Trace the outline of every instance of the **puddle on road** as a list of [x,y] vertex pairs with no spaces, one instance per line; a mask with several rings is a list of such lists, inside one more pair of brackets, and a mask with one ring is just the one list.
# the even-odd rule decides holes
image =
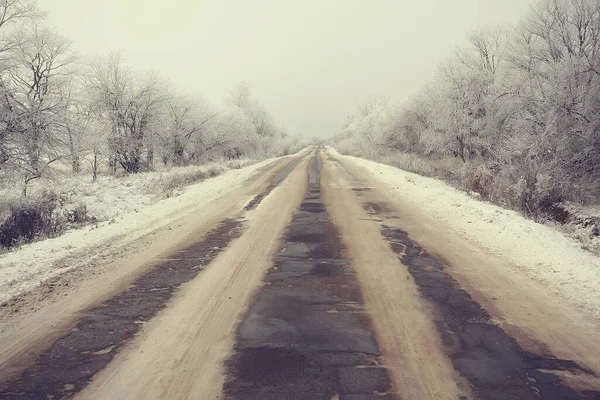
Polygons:
[[227,376],[223,391],[229,399],[343,399],[368,399],[389,400],[398,398],[391,391],[390,379],[387,371],[380,363],[380,354],[355,274],[343,256],[339,236],[329,219],[320,197],[320,159],[314,156],[309,165],[309,188],[305,201],[294,215],[280,252],[275,256],[274,267],[265,275],[266,284],[257,295],[256,300],[238,328],[234,353],[226,363]]
[[[455,369],[468,380],[477,399],[509,400],[518,399],[542,399],[555,400],[578,399],[600,399],[600,392],[577,392],[565,385],[552,371],[568,371],[575,374],[586,374],[596,378],[595,373],[583,368],[573,361],[535,354],[524,350],[516,341],[497,325],[493,323],[491,317],[445,270],[443,262],[432,256],[409,237],[407,233],[399,229],[394,229],[382,224],[381,234],[388,240],[393,251],[398,254],[402,265],[406,266],[414,279],[422,295],[434,305],[435,309],[434,321],[442,339],[443,343]],[[364,204],[366,210],[370,210],[372,215],[377,215],[384,207],[371,202]]]

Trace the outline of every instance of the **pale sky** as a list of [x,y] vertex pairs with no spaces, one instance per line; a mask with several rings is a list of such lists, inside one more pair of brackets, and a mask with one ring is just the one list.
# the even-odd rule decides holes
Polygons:
[[74,49],[82,55],[101,55],[109,49],[121,50],[128,64],[137,69],[154,69],[187,93],[201,96],[219,107],[236,83],[246,81],[257,98],[270,111],[277,123],[303,135],[326,137],[338,132],[347,115],[358,102],[371,95],[383,95],[397,101],[406,100],[433,77],[438,63],[446,59],[455,47],[465,45],[468,33],[480,26],[517,23],[527,10],[532,0],[219,0],[38,0],[39,7],[49,12],[48,23],[74,42]]

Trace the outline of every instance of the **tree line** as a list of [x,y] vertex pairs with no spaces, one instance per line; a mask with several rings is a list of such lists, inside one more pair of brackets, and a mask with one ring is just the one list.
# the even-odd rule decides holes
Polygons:
[[268,112],[254,97],[246,84],[240,84],[232,90],[228,106],[218,110],[200,99],[181,94],[179,90],[156,73],[136,71],[127,65],[119,51],[96,57],[80,57],[73,50],[69,40],[44,24],[44,15],[32,0],[0,0],[0,182],[18,180],[26,193],[28,183],[46,175],[57,163],[68,164],[71,172],[78,173],[86,166],[95,180],[101,168],[111,173],[136,173],[153,169],[159,163],[168,166],[199,164],[213,159],[224,158],[258,157],[288,153],[297,147],[298,139],[276,124]]
[[533,218],[564,200],[598,204],[600,194],[600,3],[596,0],[544,0],[536,2],[518,26],[485,28],[474,32],[469,38],[469,46],[458,50],[445,62],[441,64],[434,79],[409,101],[397,107],[385,98],[373,97],[363,102],[351,113],[335,141],[343,149],[374,157],[398,153],[409,154],[440,164],[449,158],[454,158],[458,167],[448,173],[468,189],[478,192],[485,198],[519,210]]

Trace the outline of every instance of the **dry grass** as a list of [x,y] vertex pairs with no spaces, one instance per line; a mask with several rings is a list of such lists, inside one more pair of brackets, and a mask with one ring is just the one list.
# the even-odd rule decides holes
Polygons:
[[174,191],[184,187],[219,175],[230,169],[239,169],[244,167],[253,163],[253,160],[232,160],[222,163],[212,163],[201,166],[193,166],[174,168],[164,173],[159,174],[148,183],[146,190],[150,193],[160,194],[167,196],[171,196]]

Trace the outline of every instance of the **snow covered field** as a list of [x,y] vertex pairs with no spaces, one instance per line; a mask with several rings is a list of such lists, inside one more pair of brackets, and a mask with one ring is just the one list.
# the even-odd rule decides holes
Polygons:
[[[61,264],[61,260],[72,255],[83,253],[88,249],[118,238],[121,243],[130,242],[180,217],[180,212],[186,208],[210,203],[255,174],[276,159],[268,159],[240,169],[231,169],[217,176],[186,187],[171,189],[173,180],[184,179],[190,176],[190,168],[196,172],[218,166],[191,167],[175,169],[164,173],[159,172],[133,175],[117,179],[106,177],[99,177],[99,181],[95,183],[89,182],[89,176],[86,181],[67,178],[55,186],[60,187],[60,193],[68,196],[70,202],[85,202],[89,214],[97,218],[100,222],[77,229],[71,230],[58,237],[21,246],[18,250],[0,254],[0,304],[23,292],[34,288],[49,279],[70,270],[73,266]],[[219,167],[226,170],[226,164]]]
[[[198,166],[172,167],[167,170],[147,172],[127,175],[116,178],[111,175],[99,175],[96,182],[92,182],[91,175],[86,173],[76,174],[59,170],[53,172],[51,180],[47,178],[31,181],[28,190],[28,197],[34,196],[48,188],[67,200],[66,208],[74,208],[79,202],[86,205],[88,215],[100,221],[109,220],[122,214],[138,210],[161,199],[175,195],[188,184],[218,175],[226,171],[254,164],[254,160],[242,159],[230,161],[213,162]],[[0,193],[3,199],[13,198],[18,199],[21,195],[21,188],[17,185],[8,185]]]
[[570,299],[600,317],[600,258],[583,249],[580,242],[563,234],[555,228],[537,223],[523,217],[519,214],[479,200],[438,180],[421,176],[392,167],[367,160],[349,156],[342,156],[330,147],[329,151],[336,156],[350,159],[366,169],[378,180],[396,190],[403,199],[416,205],[435,218],[444,222],[467,239],[478,244],[489,251],[514,265],[558,294]]

